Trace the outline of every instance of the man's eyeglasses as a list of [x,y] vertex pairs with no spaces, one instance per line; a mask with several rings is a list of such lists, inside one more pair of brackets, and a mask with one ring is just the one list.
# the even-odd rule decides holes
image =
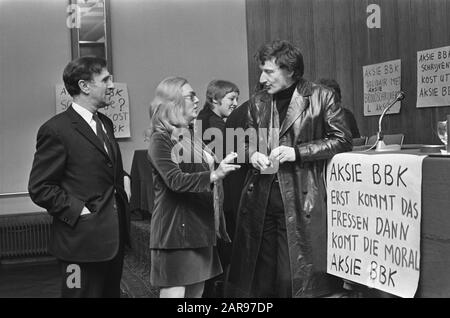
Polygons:
[[196,97],[196,93],[194,92],[192,92],[188,95],[183,95],[184,98],[190,100],[191,102],[195,102]]

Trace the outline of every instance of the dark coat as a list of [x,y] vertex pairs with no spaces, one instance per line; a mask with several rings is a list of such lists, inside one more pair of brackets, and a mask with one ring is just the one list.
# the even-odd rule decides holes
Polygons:
[[347,122],[349,128],[353,138],[360,138],[361,136],[358,127],[357,122],[351,110],[348,109],[343,107],[343,108]]
[[[206,104],[203,109],[200,111],[198,116],[196,120],[196,126],[201,122],[202,139],[205,144],[208,144],[215,139],[210,136],[205,135],[205,131],[210,128],[216,128],[223,132],[225,128],[225,122],[222,118],[212,111]],[[222,158],[218,158],[221,160]]]
[[[37,135],[37,144],[28,187],[31,199],[38,205],[46,209],[53,218],[50,252],[58,258],[66,261],[83,262],[98,262],[110,260],[117,254],[119,247],[119,239],[128,239],[129,219],[128,200],[124,189],[123,180],[124,175],[120,150],[113,133],[113,124],[109,118],[99,113],[113,147],[115,158],[113,163],[95,133],[82,117],[70,106],[66,111],[55,116],[41,126]],[[125,237],[119,234],[119,217],[124,225]],[[80,216],[82,210],[85,205],[92,213]]]
[[[177,164],[172,158],[172,150],[177,143],[173,140],[168,132],[155,131],[150,138],[149,155],[153,170],[153,179],[155,200],[152,214],[150,236],[150,248],[157,249],[174,249],[207,247],[216,245],[216,233],[214,217],[213,187],[210,181],[210,168],[206,162],[192,163],[181,162]],[[220,219],[224,222],[223,213]],[[230,239],[224,234],[226,240]]]
[[[240,166],[238,170],[233,171],[223,180],[224,188],[224,206],[227,228],[232,240],[234,235],[237,213],[240,199],[246,176],[249,168],[249,164],[239,162]],[[244,128],[246,125],[246,121],[248,109],[248,101],[232,111],[225,124],[225,129],[230,128],[228,129]],[[238,152],[237,138],[233,141],[229,139],[228,143],[233,145],[233,151]],[[225,140],[225,145],[224,149],[226,149],[227,140]]]
[[[292,297],[314,297],[332,292],[331,275],[326,274],[326,250],[327,246],[326,235],[327,231],[326,220],[326,192],[323,177],[323,172],[327,159],[340,152],[351,150],[351,134],[345,122],[343,109],[334,102],[333,93],[328,89],[301,79],[292,97],[285,120],[281,123],[279,144],[295,148],[300,155],[295,162],[287,162],[280,165],[277,174],[285,210],[292,283]],[[228,290],[228,294],[237,297],[252,297],[251,289],[256,262],[262,237],[262,233],[272,176],[261,174],[252,167],[247,176],[239,209],[236,232],[234,238]],[[256,93],[250,100],[248,115],[248,127],[268,127],[269,122],[272,96],[265,92]],[[256,150],[249,144],[249,156]]]

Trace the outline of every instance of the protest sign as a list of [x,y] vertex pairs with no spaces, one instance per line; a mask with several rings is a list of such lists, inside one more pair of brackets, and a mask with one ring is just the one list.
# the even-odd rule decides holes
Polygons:
[[333,157],[327,167],[327,234],[327,272],[401,297],[413,297],[417,289],[420,269],[420,239],[422,164],[424,156],[401,154],[374,154],[342,153]]
[[417,52],[417,107],[448,106],[450,105],[450,46],[427,50]]
[[[401,88],[401,60],[395,60],[377,64],[363,66],[364,99],[364,116],[380,115],[386,106],[394,99]],[[388,114],[393,113],[400,113],[400,102],[396,102],[387,112]]]

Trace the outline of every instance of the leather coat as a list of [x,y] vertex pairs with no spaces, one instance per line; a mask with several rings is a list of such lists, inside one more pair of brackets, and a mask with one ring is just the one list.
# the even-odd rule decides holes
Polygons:
[[[296,148],[296,153],[301,155],[295,162],[287,162],[280,164],[277,173],[285,211],[292,283],[292,297],[315,297],[332,292],[336,281],[331,275],[326,274],[327,225],[326,220],[326,191],[323,177],[326,161],[338,153],[351,150],[352,146],[352,138],[344,118],[344,112],[340,105],[334,103],[334,95],[329,89],[302,79],[298,84],[288,107],[286,118],[280,125],[279,144]],[[235,297],[252,297],[251,287],[263,231],[264,220],[271,184],[268,180],[273,180],[270,175],[264,175],[252,167],[247,175],[240,203],[234,240],[227,293]],[[248,128],[269,128],[272,95],[264,91],[255,94],[249,101]],[[252,145],[248,145],[249,157],[257,150]]]

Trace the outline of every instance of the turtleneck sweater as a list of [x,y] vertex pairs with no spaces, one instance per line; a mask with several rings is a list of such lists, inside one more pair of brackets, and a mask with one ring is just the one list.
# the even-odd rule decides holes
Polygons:
[[297,85],[297,81],[289,87],[285,89],[274,94],[273,96],[277,109],[279,115],[279,119],[280,127],[286,116],[288,107],[290,103],[293,94]]
[[[282,124],[286,117],[287,111],[294,92],[297,86],[298,82],[296,82],[287,88],[274,94],[273,96],[277,109],[279,116],[279,126],[280,128]],[[295,150],[296,159],[300,158],[300,153],[299,151],[296,147]]]

